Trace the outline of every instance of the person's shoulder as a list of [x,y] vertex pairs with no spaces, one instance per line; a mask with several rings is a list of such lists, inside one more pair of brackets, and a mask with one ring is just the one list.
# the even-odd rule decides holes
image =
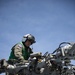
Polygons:
[[22,48],[22,44],[23,43],[19,42],[17,43],[12,47],[18,47]]

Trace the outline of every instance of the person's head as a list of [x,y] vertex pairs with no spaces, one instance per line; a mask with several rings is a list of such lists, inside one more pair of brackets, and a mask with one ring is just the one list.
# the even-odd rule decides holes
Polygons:
[[29,46],[36,42],[35,39],[35,37],[34,36],[30,34],[27,34],[23,36],[22,41],[26,46]]

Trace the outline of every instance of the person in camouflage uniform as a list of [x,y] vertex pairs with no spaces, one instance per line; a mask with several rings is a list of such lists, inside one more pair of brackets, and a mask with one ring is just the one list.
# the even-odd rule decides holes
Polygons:
[[[27,34],[23,36],[22,42],[20,42],[16,44],[12,47],[12,49],[11,49],[11,53],[10,52],[9,61],[11,60],[16,60],[20,62],[23,62],[29,59],[28,59],[31,53],[33,53],[32,49],[30,47],[32,44],[35,43],[36,41],[35,41],[35,37],[33,35],[30,34]],[[8,74],[7,72],[6,75],[12,75],[12,74]],[[10,62],[9,62],[10,63]]]

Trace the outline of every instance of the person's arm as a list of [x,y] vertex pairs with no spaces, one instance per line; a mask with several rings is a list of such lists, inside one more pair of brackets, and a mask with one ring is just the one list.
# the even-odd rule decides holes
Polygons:
[[14,53],[15,57],[19,60],[24,60],[24,57],[22,55],[22,45],[21,44],[17,44],[14,48]]

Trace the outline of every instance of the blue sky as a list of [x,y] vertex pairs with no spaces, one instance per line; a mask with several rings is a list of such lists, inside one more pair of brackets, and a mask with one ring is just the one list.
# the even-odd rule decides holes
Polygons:
[[33,46],[33,51],[36,52],[40,52],[45,53],[47,51],[51,53],[52,52],[58,47],[60,43],[65,41],[68,42],[75,42],[75,0],[0,0],[0,59],[4,58],[7,59],[8,59],[9,56],[11,51],[11,47],[18,42],[20,42],[22,40],[22,36],[29,33],[35,36],[36,40],[36,42]]

